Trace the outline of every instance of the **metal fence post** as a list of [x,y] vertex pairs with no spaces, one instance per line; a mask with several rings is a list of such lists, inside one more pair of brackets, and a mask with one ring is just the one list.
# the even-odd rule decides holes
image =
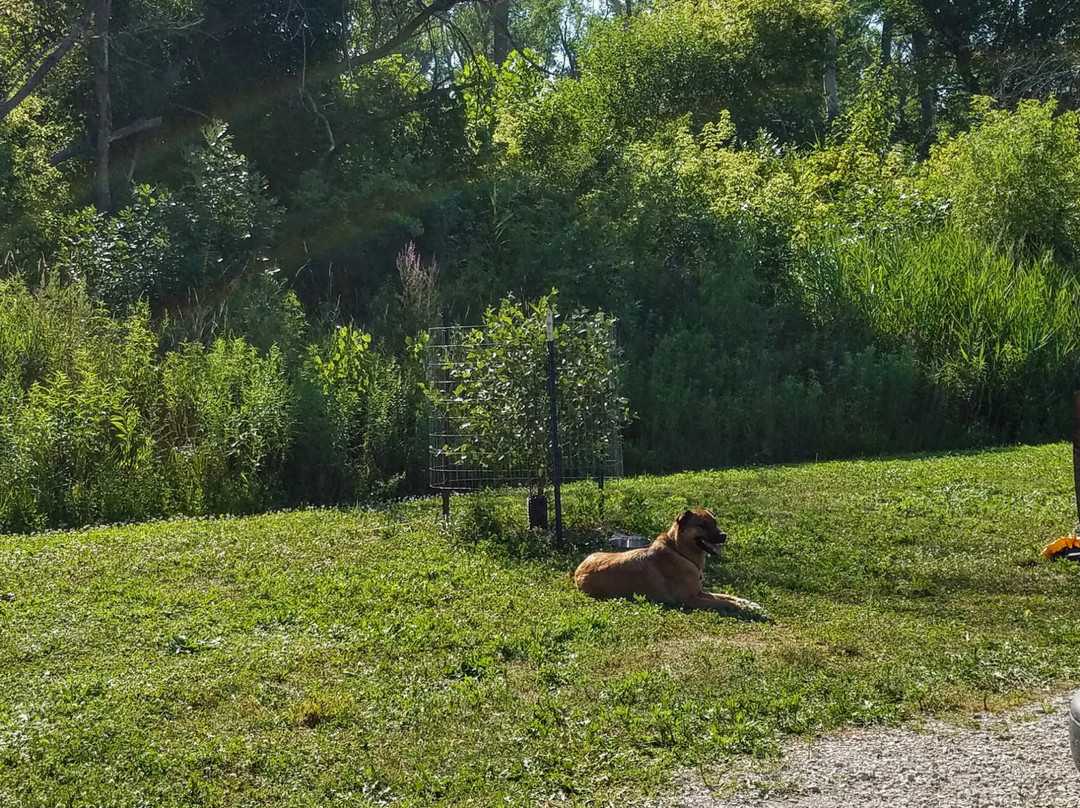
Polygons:
[[561,459],[558,440],[556,392],[556,361],[554,339],[553,314],[548,310],[546,321],[548,356],[548,381],[550,405],[551,424],[552,460],[552,475],[554,491],[555,525],[556,545],[561,545],[563,541],[563,528],[561,504]]

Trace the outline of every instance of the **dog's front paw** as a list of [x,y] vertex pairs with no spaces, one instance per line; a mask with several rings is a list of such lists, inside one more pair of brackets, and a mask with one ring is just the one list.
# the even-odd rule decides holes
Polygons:
[[756,602],[740,598],[742,610],[740,616],[745,620],[775,624],[776,620],[768,614],[762,605]]

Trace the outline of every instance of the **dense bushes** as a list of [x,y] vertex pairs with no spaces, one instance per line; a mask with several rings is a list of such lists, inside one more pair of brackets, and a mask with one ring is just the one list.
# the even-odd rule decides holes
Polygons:
[[203,128],[201,141],[187,151],[171,187],[156,189],[144,185],[133,189],[131,202],[111,217],[86,209],[70,217],[56,264],[67,275],[86,283],[94,297],[120,312],[140,299],[152,301],[155,314],[200,299],[214,299],[244,276],[251,274],[252,265],[264,265],[279,216],[275,205],[266,192],[266,183],[234,149],[224,124],[216,123]]
[[309,345],[297,379],[296,392],[302,417],[296,425],[296,440],[291,450],[292,498],[303,501],[331,503],[359,497],[392,495],[405,477],[415,487],[424,468],[426,435],[419,432],[426,424],[419,384],[422,373],[416,350],[403,354],[400,361],[373,348],[370,335],[350,326],[340,327],[317,344]]
[[369,348],[370,336],[351,328],[339,329],[326,344],[312,345],[292,363],[275,344],[261,352],[240,336],[216,338],[209,346],[188,341],[162,354],[145,306],[124,318],[113,317],[90,299],[81,286],[50,283],[34,293],[18,278],[0,282],[0,529],[21,529],[137,518],[175,512],[202,513],[247,511],[286,503],[341,500],[388,492],[414,461],[417,408],[398,362]]
[[6,280],[0,286],[0,388],[4,389],[0,406],[0,480],[0,525],[23,528],[159,513],[165,505],[160,482],[164,473],[164,459],[154,452],[153,423],[158,380],[149,355],[154,341],[149,336],[145,312],[138,312],[124,322],[111,319],[98,310],[79,291],[50,285],[35,297],[17,280]]
[[1058,115],[1056,102],[1025,101],[1014,111],[988,108],[989,99],[982,98],[975,108],[977,122],[970,130],[940,144],[922,168],[918,189],[935,212],[967,233],[1006,252],[1015,247],[1032,257],[1049,251],[1062,260],[1074,263],[1080,256],[1080,114],[1071,110]]
[[[635,414],[627,456],[631,468],[655,470],[965,446],[998,441],[1051,439],[1066,434],[1070,399],[1080,370],[1075,283],[1080,132],[1075,114],[1055,115],[1055,104],[1028,102],[1009,112],[973,103],[968,131],[943,139],[924,163],[893,139],[896,100],[890,74],[873,68],[827,138],[811,151],[782,150],[768,136],[742,142],[728,114],[699,125],[689,115],[671,122],[638,119],[640,138],[615,151],[576,150],[572,142],[546,153],[535,149],[544,137],[543,124],[511,107],[503,111],[507,156],[503,171],[515,181],[512,209],[528,204],[538,215],[510,221],[514,237],[499,240],[499,263],[530,268],[528,276],[501,275],[531,291],[530,279],[552,274],[567,298],[602,306],[618,317],[627,357],[626,391]],[[498,272],[474,252],[459,278]],[[574,94],[560,86],[539,102],[549,106]],[[551,178],[573,177],[578,188],[569,193]],[[572,92],[589,97],[589,75]]]
[[[212,127],[184,170],[192,180],[175,191],[140,192],[113,218],[77,215],[63,226],[70,237],[55,264],[72,282],[46,281],[34,291],[17,275],[2,282],[0,334],[0,526],[17,529],[171,513],[240,511],[299,502],[329,503],[422,488],[425,450],[420,341],[392,351],[448,305],[465,317],[514,288],[534,300],[558,283],[564,300],[615,314],[625,359],[623,387],[633,414],[625,455],[630,472],[935,449],[1063,435],[1080,363],[1079,286],[1074,271],[1075,209],[1059,191],[1078,185],[1076,116],[1053,117],[1053,104],[1027,104],[1012,112],[982,112],[968,133],[940,146],[922,166],[889,145],[882,93],[868,91],[829,141],[807,155],[740,143],[727,115],[694,130],[685,119],[667,123],[577,175],[585,185],[573,192],[524,167],[520,153],[502,168],[504,180],[475,188],[475,211],[440,273],[411,246],[399,260],[401,291],[380,287],[382,343],[354,326],[314,325],[285,286],[258,269],[275,208],[220,129]],[[1009,183],[979,168],[989,153]],[[227,216],[219,229],[202,227],[219,207]],[[1025,213],[1027,203],[1042,205],[1035,220]],[[980,212],[983,198],[996,198],[996,208]]]
[[[929,19],[898,7],[785,0],[632,2],[607,19],[575,10],[576,39],[495,59],[456,48],[442,68],[409,51],[303,83],[299,96],[262,101],[257,73],[308,65],[307,37],[292,37],[295,61],[259,62],[246,87],[258,101],[225,124],[191,120],[116,141],[110,201],[82,211],[91,175],[81,119],[64,117],[74,98],[93,95],[63,82],[30,98],[0,122],[0,255],[8,280],[2,291],[0,525],[21,526],[113,519],[174,511],[240,510],[294,502],[332,502],[422,488],[425,449],[418,334],[443,317],[472,326],[509,295],[530,303],[558,287],[563,307],[608,311],[616,321],[630,412],[625,458],[628,472],[923,450],[1063,436],[1080,370],[1077,314],[1080,229],[1080,116],[1043,93],[1008,91],[996,104],[974,94],[998,58],[950,67]],[[203,108],[186,94],[176,109]]]

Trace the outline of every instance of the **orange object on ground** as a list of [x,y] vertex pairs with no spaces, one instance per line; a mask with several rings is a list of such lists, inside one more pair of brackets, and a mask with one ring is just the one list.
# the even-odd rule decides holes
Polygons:
[[1080,551],[1080,538],[1074,535],[1062,537],[1047,545],[1042,552],[1043,557],[1047,559],[1051,559],[1070,551]]

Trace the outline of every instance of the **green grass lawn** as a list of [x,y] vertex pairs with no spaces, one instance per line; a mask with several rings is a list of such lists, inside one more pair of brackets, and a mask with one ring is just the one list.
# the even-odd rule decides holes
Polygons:
[[0,535],[0,590],[16,597],[0,604],[0,806],[229,806],[601,804],[631,800],[661,788],[671,767],[704,764],[734,753],[769,754],[790,733],[814,733],[844,725],[892,722],[923,713],[1000,708],[1080,680],[1080,564],[1036,562],[1041,545],[1070,530],[1074,521],[1070,447],[1056,445],[914,460],[834,463],[634,479],[610,484],[603,507],[607,524],[657,534],[686,506],[711,507],[730,536],[725,560],[709,560],[708,586],[758,600],[778,623],[750,623],[634,602],[593,602],[577,594],[567,573],[599,539],[599,501],[592,486],[576,486],[566,497],[567,520],[578,529],[578,546],[557,553],[524,531],[521,496],[455,498],[452,524],[439,527],[435,500],[415,500],[380,511],[302,511],[241,519],[185,520],[30,536]]

